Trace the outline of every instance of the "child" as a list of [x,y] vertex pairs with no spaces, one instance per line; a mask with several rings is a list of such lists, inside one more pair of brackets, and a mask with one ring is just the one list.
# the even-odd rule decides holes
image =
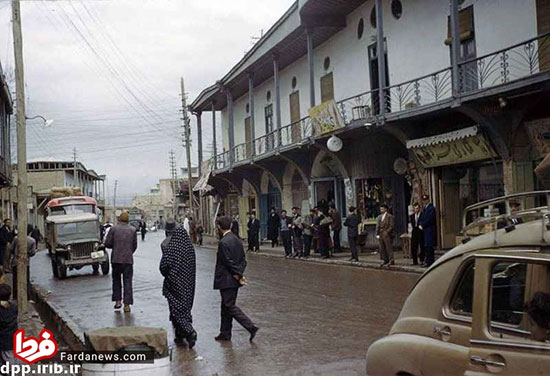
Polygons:
[[0,364],[5,364],[9,362],[11,364],[17,364],[16,359],[13,354],[13,338],[18,326],[17,319],[18,313],[17,306],[9,301],[11,294],[11,287],[3,282],[0,286]]

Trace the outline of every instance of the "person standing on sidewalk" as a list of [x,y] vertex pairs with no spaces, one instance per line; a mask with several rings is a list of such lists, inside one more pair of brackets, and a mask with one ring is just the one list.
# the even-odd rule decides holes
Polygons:
[[291,235],[292,223],[291,218],[287,217],[287,211],[282,209],[280,217],[280,226],[279,230],[280,234],[283,244],[285,252],[285,258],[291,257],[292,251],[292,233]]
[[234,215],[233,218],[231,225],[231,230],[236,236],[236,237],[240,239],[239,222],[239,220],[238,215]]
[[176,228],[176,223],[171,221],[166,223],[166,238],[161,245],[162,253],[160,264],[160,271],[164,278],[163,288],[162,292],[168,302],[170,315],[170,319],[175,330],[175,342],[179,345],[183,345],[186,339],[189,348],[193,348],[197,339],[197,334],[192,325],[192,310],[195,292],[196,268],[196,260],[195,251],[188,234],[182,227]]
[[3,267],[5,273],[11,271],[11,255],[10,248],[14,238],[14,232],[12,228],[12,223],[11,219],[4,219],[3,225],[0,229],[0,267]]
[[341,253],[340,234],[342,227],[342,221],[340,212],[333,206],[331,206],[329,213],[332,220],[331,228],[333,232],[333,253]]
[[317,228],[318,230],[318,245],[322,260],[323,259],[327,259],[331,256],[329,255],[330,241],[330,227],[332,220],[328,213],[320,210],[319,211],[317,220],[319,224]]
[[[17,293],[18,275],[17,271],[18,257],[18,234],[13,240],[11,265],[12,273],[12,286],[16,286],[13,290],[13,299],[16,300],[17,298]],[[36,254],[37,242],[30,236],[30,232],[28,232],[27,237],[27,252],[28,256],[27,269],[27,296],[30,296],[30,258]],[[30,230],[32,233],[32,225]]]
[[[413,206],[414,213],[410,215],[409,220],[412,229],[411,234],[411,254],[413,262],[413,265],[418,265],[418,258],[422,264],[424,261],[424,247],[423,230],[419,227],[421,219],[422,213],[421,207],[419,203],[415,202]],[[419,248],[420,252],[418,253]]]
[[221,300],[221,317],[220,334],[214,338],[217,341],[230,341],[232,334],[232,321],[234,319],[250,333],[249,341],[253,340],[259,328],[248,318],[236,304],[238,289],[245,284],[244,273],[247,263],[242,241],[231,232],[231,218],[225,216],[217,219],[216,225],[221,237],[218,247],[215,270],[214,285],[214,290],[220,290]]
[[422,266],[427,267],[431,266],[435,260],[435,248],[437,244],[436,214],[436,210],[428,195],[423,195],[422,199],[425,206],[419,221],[419,227],[423,232],[425,262]]
[[269,215],[268,222],[268,238],[271,242],[272,244],[272,248],[279,245],[279,239],[280,217],[277,213],[275,207],[272,207]]
[[310,253],[314,236],[314,224],[316,208],[311,209],[309,214],[305,216],[302,222],[303,232],[304,250],[303,257],[307,259],[310,255]]
[[300,208],[294,206],[292,209],[293,216],[292,221],[292,232],[293,240],[294,252],[292,256],[302,258],[304,253],[303,235],[303,231],[302,218],[300,214]]
[[357,248],[358,231],[358,227],[361,222],[361,216],[356,213],[356,208],[352,206],[349,209],[349,214],[345,220],[344,224],[347,228],[348,239],[351,253],[351,257],[350,261],[355,262],[359,262]]
[[259,236],[260,230],[260,221],[256,217],[255,212],[249,212],[249,220],[247,224],[248,232],[248,250],[254,252],[259,252],[260,250]]
[[145,240],[145,236],[147,232],[147,228],[146,223],[143,219],[140,221],[139,230],[140,228],[141,238],[143,242]]
[[379,241],[380,247],[380,256],[383,261],[381,265],[382,267],[387,266],[394,265],[393,248],[393,244],[394,218],[389,212],[389,208],[385,203],[380,206],[380,214],[377,218],[376,225],[376,236]]
[[105,247],[112,249],[111,257],[112,269],[112,299],[115,303],[114,309],[119,309],[123,306],[121,304],[122,298],[122,286],[124,289],[124,312],[130,312],[130,307],[133,303],[133,290],[132,286],[133,272],[133,254],[137,248],[137,233],[135,227],[128,224],[129,216],[128,212],[123,212],[119,218],[119,224],[111,228],[106,237],[105,242]]

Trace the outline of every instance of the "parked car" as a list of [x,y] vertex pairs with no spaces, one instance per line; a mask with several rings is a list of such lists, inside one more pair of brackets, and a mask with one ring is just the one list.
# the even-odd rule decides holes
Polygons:
[[[495,373],[503,375],[548,374],[550,367],[550,337],[545,341],[536,340],[534,323],[524,309],[525,304],[531,300],[536,292],[550,293],[550,212],[548,207],[550,191],[513,195],[477,204],[465,210],[464,217],[465,227],[463,243],[444,255],[422,275],[413,288],[388,336],[377,341],[368,348],[366,370],[368,375],[475,375]],[[511,200],[517,200],[532,208],[510,212]],[[483,211],[487,216],[477,215]]]
[[90,264],[96,273],[101,268],[102,273],[106,276],[109,272],[109,256],[100,239],[100,231],[99,218],[97,214],[85,213],[77,214],[48,216],[46,220],[46,232],[48,249],[50,253],[52,270],[54,277],[61,279],[67,278],[67,270],[79,269]]

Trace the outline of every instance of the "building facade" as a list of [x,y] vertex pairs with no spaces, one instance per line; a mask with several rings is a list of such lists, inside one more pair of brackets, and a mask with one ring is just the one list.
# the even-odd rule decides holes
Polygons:
[[[439,246],[445,249],[454,246],[462,224],[462,211],[468,204],[510,193],[540,187],[532,168],[550,151],[550,123],[547,106],[550,60],[550,2],[543,0],[516,1],[512,0],[422,0],[416,1],[390,0],[344,1],[299,0],[290,8],[236,66],[212,86],[205,89],[191,105],[200,129],[203,114],[221,112],[222,132],[223,150],[216,150],[210,164],[209,181],[223,201],[225,214],[240,214],[242,219],[250,209],[258,212],[264,231],[270,207],[289,209],[296,205],[304,211],[315,205],[331,203],[346,217],[347,206],[355,205],[372,229],[366,243],[377,244],[373,235],[374,221],[381,203],[387,203],[396,217],[397,234],[406,232],[409,205],[423,194],[429,194],[438,209]],[[335,135],[344,143],[341,149],[328,150],[327,139]]]
[[13,202],[11,198],[12,191],[9,187],[13,184],[11,162],[11,152],[10,117],[13,112],[13,104],[10,92],[3,73],[1,65],[0,66],[0,194],[1,208],[0,219],[3,218],[13,217],[14,210],[13,206]]

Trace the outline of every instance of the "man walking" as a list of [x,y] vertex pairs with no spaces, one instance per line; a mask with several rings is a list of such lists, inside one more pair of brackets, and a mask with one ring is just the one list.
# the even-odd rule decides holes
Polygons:
[[9,272],[11,268],[10,264],[11,254],[9,248],[14,239],[14,234],[12,228],[12,223],[11,219],[5,219],[3,225],[0,229],[0,267],[3,267],[4,272]]
[[259,252],[260,248],[259,239],[260,225],[260,221],[256,217],[255,212],[249,212],[249,220],[247,224],[248,232],[248,250],[254,252]]
[[333,253],[337,253],[341,252],[340,234],[342,227],[342,222],[341,215],[337,209],[333,205],[330,209],[329,213],[331,217],[332,221],[331,228],[333,232]]
[[[422,229],[418,226],[422,215],[421,211],[421,207],[419,203],[415,202],[413,206],[414,213],[409,218],[412,229],[411,234],[411,256],[413,260],[413,265],[418,265],[418,258],[422,264],[424,261],[424,244],[423,237],[424,235]],[[420,249],[420,252],[417,251]]]
[[383,261],[381,265],[382,267],[387,266],[394,265],[393,248],[392,242],[393,238],[394,224],[394,218],[388,211],[389,207],[385,204],[380,205],[380,214],[377,218],[376,227],[376,236],[379,240],[380,248],[380,256]]
[[279,230],[280,234],[283,244],[285,252],[285,258],[291,257],[292,251],[292,247],[291,230],[292,224],[291,220],[287,215],[287,211],[282,209],[280,217],[280,226]]
[[422,199],[425,205],[424,210],[419,220],[419,227],[423,232],[425,263],[421,266],[427,267],[431,266],[435,260],[435,248],[437,241],[436,216],[436,211],[434,206],[431,202],[429,195],[423,195]]
[[106,237],[105,243],[105,247],[112,249],[111,257],[112,269],[112,299],[115,303],[114,309],[119,309],[123,306],[121,304],[122,298],[122,285],[124,289],[124,312],[130,312],[130,307],[133,303],[133,291],[132,287],[133,271],[133,254],[137,248],[137,233],[135,228],[128,224],[129,216],[127,212],[123,212],[119,218],[119,224],[111,228]]
[[349,213],[344,224],[347,228],[348,239],[350,247],[351,253],[351,257],[350,261],[355,262],[359,262],[357,248],[358,230],[358,226],[361,222],[361,216],[356,213],[356,208],[352,206],[349,209]]
[[297,257],[302,258],[304,253],[303,240],[303,231],[302,218],[300,214],[300,208],[294,206],[292,209],[293,216],[292,221],[292,230],[293,242],[294,250],[293,257]]
[[139,229],[141,234],[141,238],[143,242],[144,241],[147,230],[146,222],[142,219],[140,222]]
[[236,304],[238,290],[245,282],[243,277],[246,266],[246,258],[241,240],[231,231],[231,218],[225,216],[217,219],[217,228],[221,236],[218,247],[215,271],[214,286],[214,290],[220,290],[221,300],[221,317],[220,334],[214,338],[217,341],[230,341],[232,334],[232,321],[234,319],[246,329],[250,334],[250,341],[253,340],[259,328],[248,318]]
[[303,232],[304,251],[303,256],[304,258],[308,258],[310,254],[311,249],[314,236],[314,222],[316,211],[314,208],[310,210],[310,214],[305,216],[302,222]]

